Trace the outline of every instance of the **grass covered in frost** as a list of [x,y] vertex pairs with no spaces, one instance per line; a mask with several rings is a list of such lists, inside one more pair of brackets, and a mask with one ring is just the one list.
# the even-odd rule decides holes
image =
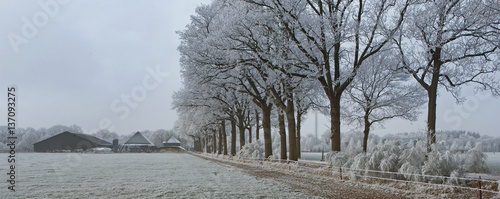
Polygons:
[[[7,190],[7,183],[3,179],[1,184],[4,190],[0,192],[0,198],[136,198],[241,198],[311,198],[304,193],[292,191],[291,188],[271,180],[258,178],[249,175],[238,169],[218,164],[186,154],[169,154],[165,153],[139,154],[78,154],[70,153],[66,154],[36,153],[17,154],[16,183],[16,193]],[[1,172],[8,169],[7,161],[0,161]],[[7,175],[3,175],[5,180]]]

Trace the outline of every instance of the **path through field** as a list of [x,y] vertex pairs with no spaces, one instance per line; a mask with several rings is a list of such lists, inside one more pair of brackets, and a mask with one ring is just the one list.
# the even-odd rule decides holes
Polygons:
[[[16,176],[17,180],[15,193],[8,191],[6,181],[7,175],[2,175],[2,189],[0,193],[0,198],[314,198],[303,190],[295,189],[285,184],[271,179],[256,177],[241,171],[242,169],[216,163],[187,154],[177,154],[157,153],[147,154],[143,153],[129,154],[60,154],[25,153],[18,154]],[[0,166],[2,173],[7,172],[7,161],[0,161]]]
[[280,170],[265,168],[249,164],[244,164],[240,162],[232,161],[224,161],[210,157],[199,156],[220,164],[227,165],[243,169],[244,172],[260,178],[272,179],[278,182],[283,183],[292,187],[296,190],[302,190],[313,195],[328,198],[347,198],[351,199],[358,198],[368,198],[372,199],[383,198],[403,198],[418,197],[420,196],[425,197],[425,195],[421,195],[400,190],[396,190],[388,187],[379,186],[375,185],[371,186],[366,184],[356,183],[349,181],[341,181],[336,179],[307,175],[302,175],[284,170]]

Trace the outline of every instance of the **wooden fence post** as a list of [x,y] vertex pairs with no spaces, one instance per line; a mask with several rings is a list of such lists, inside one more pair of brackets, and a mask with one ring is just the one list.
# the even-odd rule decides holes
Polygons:
[[342,169],[343,168],[339,167],[340,171],[340,179],[343,180],[342,175]]
[[482,187],[481,183],[482,179],[481,181],[481,176],[479,176],[479,182],[478,180],[479,184],[479,198],[482,199]]

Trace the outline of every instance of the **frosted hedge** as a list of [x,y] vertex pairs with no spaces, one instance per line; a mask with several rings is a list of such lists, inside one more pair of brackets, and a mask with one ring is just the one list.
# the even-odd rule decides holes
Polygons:
[[[446,141],[442,141],[432,145],[433,149],[432,152],[427,154],[427,161],[426,158],[426,144],[425,140],[415,140],[405,144],[401,144],[400,141],[392,140],[388,140],[379,143],[366,153],[361,152],[361,149],[357,142],[351,142],[347,150],[340,152],[331,152],[327,154],[327,159],[333,166],[340,167],[350,170],[350,174],[353,179],[359,178],[359,176],[370,176],[389,177],[399,179],[412,180],[426,182],[443,182],[443,177],[427,177],[430,176],[445,176],[445,182],[455,184],[462,183],[458,178],[463,177],[465,173],[477,173],[488,172],[488,168],[485,161],[487,156],[476,148],[472,148],[466,151],[453,151],[446,147]],[[379,173],[371,172],[367,170],[384,171]]]

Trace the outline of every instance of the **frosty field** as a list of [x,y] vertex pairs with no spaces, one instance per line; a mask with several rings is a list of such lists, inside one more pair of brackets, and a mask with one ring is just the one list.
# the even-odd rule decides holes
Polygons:
[[[7,175],[2,175],[2,191],[0,191],[0,198],[136,198],[264,198],[268,197],[275,198],[311,198],[306,194],[295,190],[272,180],[257,178],[247,174],[236,168],[221,165],[186,154],[174,154],[158,153],[146,154],[142,153],[128,154],[81,154],[69,153],[65,154],[43,153],[20,153],[18,157],[16,167],[16,193],[7,190],[8,183],[6,183]],[[8,168],[7,161],[0,161],[1,173],[7,173]]]

